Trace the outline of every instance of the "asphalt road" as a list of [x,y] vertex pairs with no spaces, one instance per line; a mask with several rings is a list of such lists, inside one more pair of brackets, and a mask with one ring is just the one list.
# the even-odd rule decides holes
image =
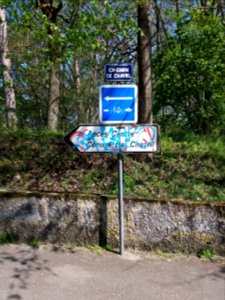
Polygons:
[[29,300],[68,300],[72,299],[83,300],[97,300],[104,299],[155,300],[225,300],[225,262],[221,260],[211,261],[205,261],[194,256],[188,257],[181,256],[169,257],[162,257],[149,253],[125,252],[124,258],[115,253],[109,252],[96,253],[86,249],[76,248],[70,251],[59,248],[55,249],[49,246],[42,246],[39,250],[34,250],[25,245],[0,246],[0,299]]

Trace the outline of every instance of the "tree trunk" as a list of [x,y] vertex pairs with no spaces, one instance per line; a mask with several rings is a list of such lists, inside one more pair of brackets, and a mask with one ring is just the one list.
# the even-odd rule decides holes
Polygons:
[[18,123],[16,112],[16,103],[15,92],[13,86],[13,82],[11,74],[12,72],[11,65],[11,61],[9,57],[8,56],[8,46],[7,31],[7,27],[6,12],[4,8],[0,8],[0,57],[1,63],[3,67],[3,75],[4,91],[6,104],[7,120],[7,124],[8,128],[15,129],[17,128],[17,121]]
[[58,124],[59,103],[60,101],[60,85],[59,72],[59,68],[58,64],[53,61],[52,64],[51,74],[50,79],[50,86],[49,97],[48,116],[48,129],[51,130],[57,130]]
[[76,93],[79,95],[81,92],[81,85],[80,74],[80,70],[78,58],[75,57],[74,60],[74,67],[75,77],[75,81]]
[[76,104],[76,110],[78,117],[78,121],[82,120],[83,123],[84,108],[83,110],[83,106],[82,104],[81,86],[80,73],[79,61],[77,57],[74,57],[74,66],[75,84],[75,92],[77,96]]
[[[60,87],[59,70],[59,66],[57,62],[57,58],[56,49],[49,44],[49,51],[50,59],[52,66],[50,78],[49,98],[48,113],[48,130],[57,130],[58,126],[59,102],[60,104]],[[36,8],[40,8],[42,12],[47,18],[50,22],[56,24],[58,14],[59,14],[63,6],[63,4],[61,0],[58,1],[58,5],[59,6],[55,7],[53,1],[49,0],[36,0]],[[54,40],[54,33],[49,26],[48,33]]]
[[141,124],[146,123],[144,124],[152,123],[152,86],[151,53],[151,39],[150,16],[150,1],[142,1],[138,6],[138,25],[139,29],[138,38],[138,60],[139,82],[139,106],[138,119],[138,123]]

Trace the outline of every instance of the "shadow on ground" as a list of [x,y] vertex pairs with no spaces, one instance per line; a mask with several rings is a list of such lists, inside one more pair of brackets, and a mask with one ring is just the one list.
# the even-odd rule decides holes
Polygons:
[[39,272],[44,271],[53,274],[52,270],[48,266],[48,261],[40,258],[38,254],[38,251],[24,245],[21,250],[21,245],[18,245],[16,254],[12,253],[12,248],[9,246],[4,246],[4,250],[0,254],[0,265],[3,266],[5,264],[9,265],[9,272],[10,276],[8,289],[9,291],[6,300],[21,300],[23,299],[22,295],[22,291],[29,289],[29,281],[33,274]]

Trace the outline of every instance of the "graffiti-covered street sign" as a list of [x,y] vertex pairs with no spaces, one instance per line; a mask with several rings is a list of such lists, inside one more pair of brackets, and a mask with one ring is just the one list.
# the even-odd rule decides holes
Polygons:
[[137,86],[133,84],[131,85],[104,85],[100,87],[99,105],[100,111],[100,123],[105,124],[133,124],[137,123]]
[[121,127],[116,126],[96,125],[81,125],[76,128],[64,138],[67,143],[75,150],[84,153],[100,153],[98,152],[107,153],[116,153],[127,152],[131,153],[138,152],[150,152],[152,153],[157,152],[158,148],[159,133],[159,129],[157,125],[125,125]]
[[133,76],[133,67],[131,63],[109,63],[105,65],[104,70],[105,76],[105,80],[110,81],[118,81],[116,82],[123,81],[128,81],[132,80]]

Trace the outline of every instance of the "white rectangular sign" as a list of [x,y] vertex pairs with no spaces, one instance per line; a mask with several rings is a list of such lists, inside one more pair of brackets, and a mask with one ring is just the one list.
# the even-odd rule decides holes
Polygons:
[[75,150],[81,152],[89,152],[93,153],[102,152],[112,152],[110,153],[128,152],[132,153],[137,152],[157,152],[158,149],[159,129],[157,125],[125,125],[121,127],[114,126],[98,125],[80,125],[73,131],[65,137],[65,141]]

